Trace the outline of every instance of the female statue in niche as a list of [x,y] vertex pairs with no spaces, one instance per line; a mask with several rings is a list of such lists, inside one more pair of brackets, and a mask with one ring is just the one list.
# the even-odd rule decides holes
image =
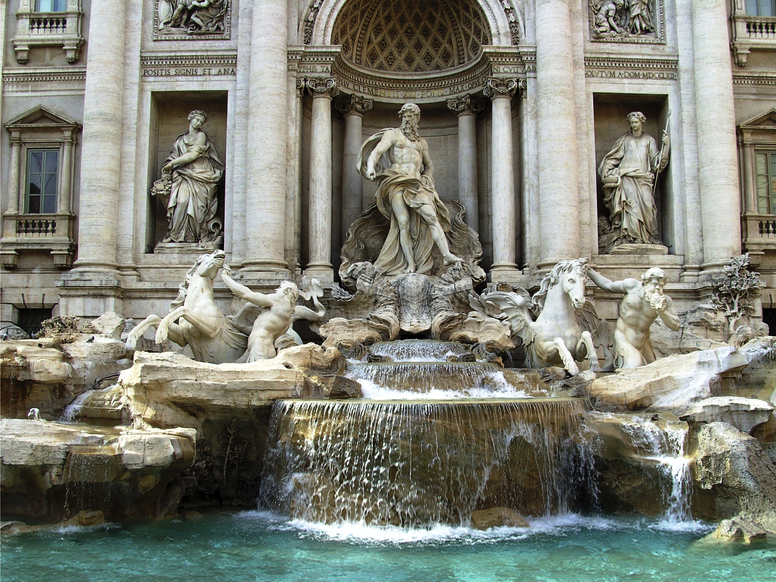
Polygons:
[[207,118],[205,111],[193,110],[188,117],[190,123],[188,132],[181,135],[176,139],[173,150],[162,168],[162,178],[155,183],[152,193],[161,197],[164,203],[164,196],[169,195],[166,205],[169,224],[168,231],[162,242],[187,243],[214,243],[220,238],[221,232],[220,222],[214,220],[217,208],[217,187],[222,177],[224,167],[215,148],[201,128]]
[[610,222],[613,233],[620,242],[640,243],[647,244],[659,243],[658,228],[654,195],[657,175],[665,168],[669,161],[670,141],[667,131],[663,132],[661,149],[658,149],[656,141],[653,137],[643,132],[642,127],[647,118],[640,112],[632,112],[626,117],[632,129],[618,139],[611,150],[605,156],[598,168],[603,184],[604,201],[610,214]]

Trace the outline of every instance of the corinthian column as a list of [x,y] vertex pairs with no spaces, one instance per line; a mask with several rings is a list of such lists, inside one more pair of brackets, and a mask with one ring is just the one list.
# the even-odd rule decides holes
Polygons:
[[331,98],[338,93],[335,78],[319,79],[306,79],[306,86],[313,96],[310,162],[309,209],[309,261],[305,274],[310,278],[317,278],[322,284],[330,286],[333,282],[333,271],[331,261],[332,179]]
[[563,259],[572,259],[579,256],[579,195],[577,153],[577,125],[576,121],[572,34],[569,0],[536,0],[536,30],[537,106],[539,141],[538,148],[541,243],[540,267],[548,267]]
[[509,282],[518,274],[516,262],[515,181],[514,177],[511,102],[520,82],[515,79],[503,79],[489,78],[483,93],[492,100],[491,196],[493,253],[493,261],[491,269],[491,280]]
[[458,200],[464,207],[466,211],[466,222],[473,230],[478,231],[479,227],[478,214],[479,209],[478,196],[476,118],[483,108],[472,102],[470,96],[453,99],[447,101],[448,108],[458,113]]
[[287,79],[287,0],[263,0],[253,3],[249,87],[249,111],[247,141],[247,176],[243,273],[250,280],[273,280],[290,277],[285,259],[285,216],[288,104],[285,90]]
[[727,12],[725,0],[692,0],[692,18],[695,65],[695,90],[699,171],[703,241],[704,269],[717,269],[729,258],[740,253],[741,240],[740,225],[740,196],[739,192],[732,79],[731,78]]
[[342,187],[342,222],[341,226],[342,242],[346,240],[347,231],[352,223],[356,220],[362,211],[363,185],[363,179],[356,167],[356,163],[362,142],[362,119],[365,112],[372,109],[373,101],[357,95],[351,95],[344,101],[335,104],[336,109],[345,117],[345,128]]
[[89,58],[85,83],[79,214],[78,258],[75,265],[77,271],[114,271],[117,267],[117,243],[123,108],[125,25],[126,5],[123,0],[104,0],[91,5],[89,36]]

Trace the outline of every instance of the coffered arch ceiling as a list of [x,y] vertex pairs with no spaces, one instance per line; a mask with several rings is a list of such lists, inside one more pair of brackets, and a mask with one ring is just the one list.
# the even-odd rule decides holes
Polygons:
[[337,16],[332,29],[331,42],[342,46],[342,55],[347,61],[366,69],[400,73],[423,73],[455,68],[471,62],[479,56],[483,45],[492,44],[487,18],[475,0],[429,0],[421,2],[417,0],[349,0]]

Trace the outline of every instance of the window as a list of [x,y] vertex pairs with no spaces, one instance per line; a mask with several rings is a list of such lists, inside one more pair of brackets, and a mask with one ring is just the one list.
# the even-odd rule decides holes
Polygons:
[[28,149],[27,154],[27,172],[25,212],[29,214],[37,214],[41,213],[52,214],[57,211],[59,149]]
[[776,0],[746,0],[746,14],[750,16],[776,16]]
[[758,212],[761,214],[776,214],[776,152],[755,152],[756,161],[755,163]]
[[35,12],[38,13],[63,12],[67,10],[67,0],[35,0]]

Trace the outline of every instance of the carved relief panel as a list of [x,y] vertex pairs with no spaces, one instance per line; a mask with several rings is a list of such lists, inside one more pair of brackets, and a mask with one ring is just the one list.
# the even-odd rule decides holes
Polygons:
[[664,5],[663,0],[589,0],[590,39],[595,42],[656,43],[665,43]]
[[231,18],[231,0],[155,0],[154,13],[154,40],[193,40],[210,39],[225,40],[230,38]]

